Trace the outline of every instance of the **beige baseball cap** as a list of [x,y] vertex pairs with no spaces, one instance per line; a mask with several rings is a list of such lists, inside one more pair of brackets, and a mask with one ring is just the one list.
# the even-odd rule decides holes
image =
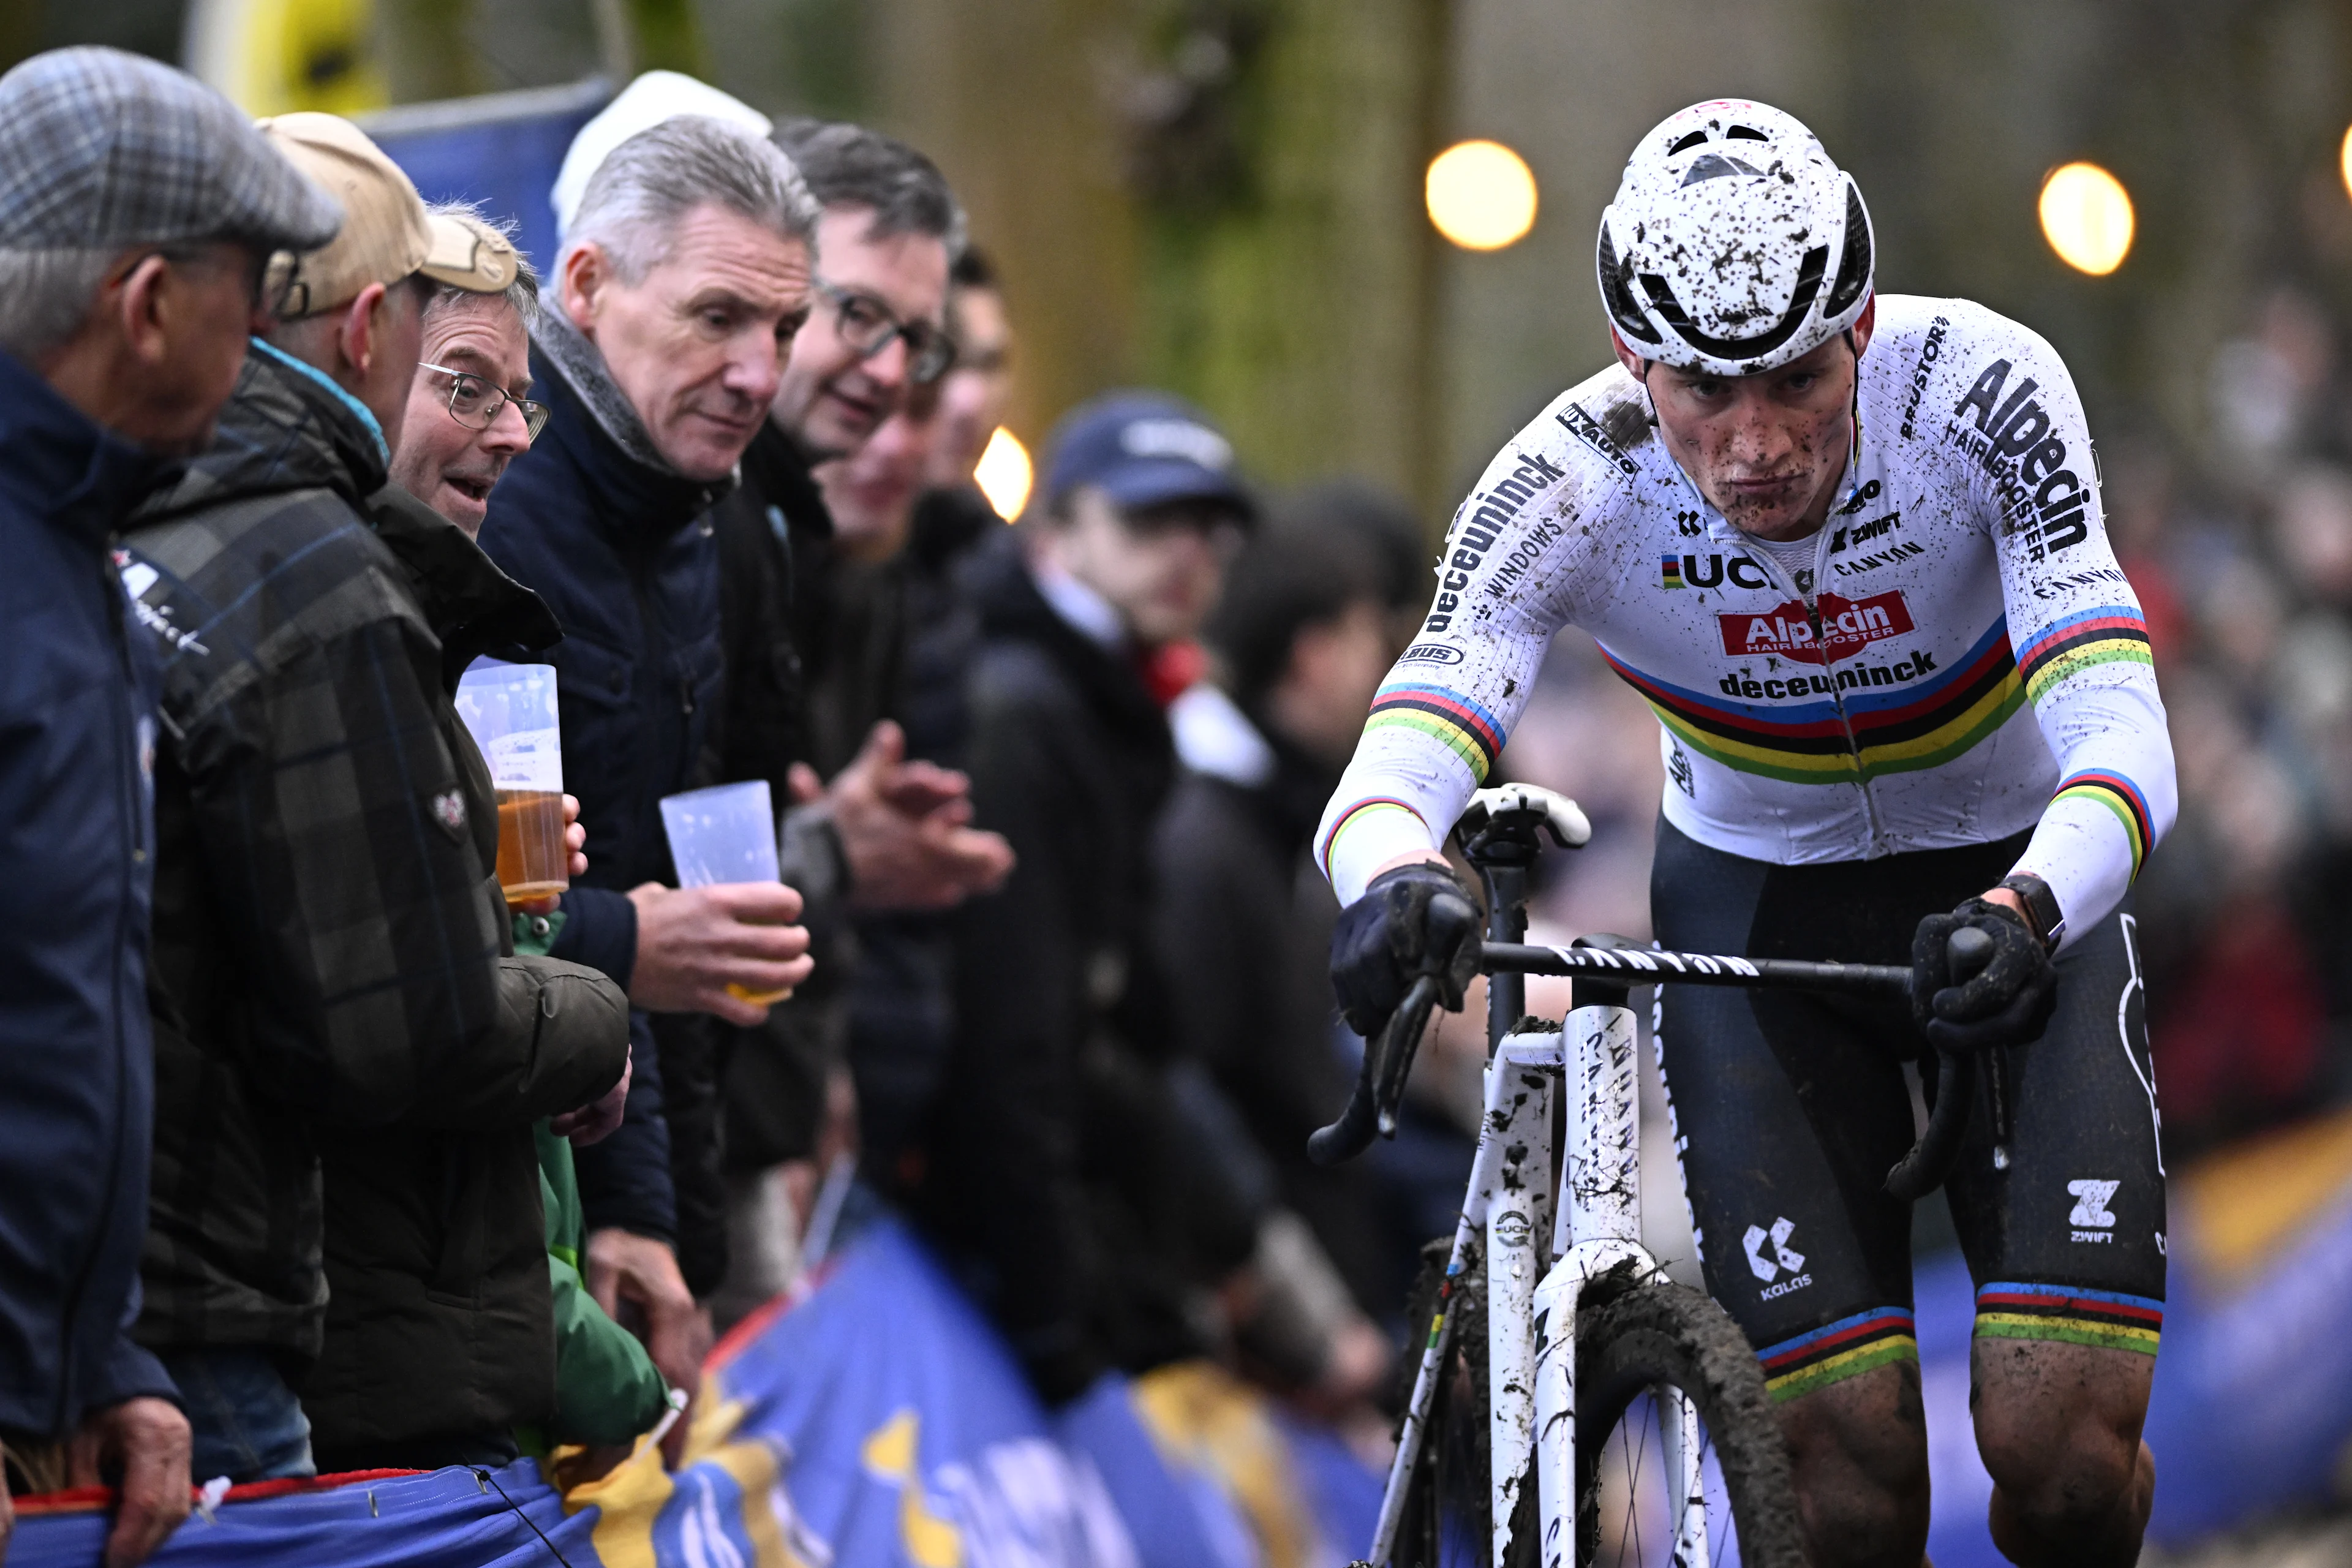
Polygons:
[[286,283],[281,316],[289,320],[321,313],[349,302],[372,284],[394,285],[422,270],[438,280],[472,292],[498,293],[514,279],[513,250],[499,241],[496,257],[476,234],[453,219],[432,216],[407,174],[350,121],[324,112],[301,111],[259,120],[257,126],[296,168],[341,201],[346,219],[333,240],[320,249],[273,258],[273,277]]
[[488,224],[468,214],[428,213],[431,247],[420,270],[439,283],[477,293],[498,293],[514,283],[520,270],[520,258],[510,241]]

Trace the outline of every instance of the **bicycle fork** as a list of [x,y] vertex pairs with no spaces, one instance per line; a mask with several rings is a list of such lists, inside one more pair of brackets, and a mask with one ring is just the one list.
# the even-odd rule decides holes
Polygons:
[[[1568,1093],[1567,1143],[1560,1169],[1563,1190],[1550,1250],[1555,1261],[1531,1294],[1527,1310],[1489,1318],[1528,1338],[1533,1363],[1533,1429],[1544,1568],[1575,1562],[1579,1520],[1575,1325],[1580,1297],[1590,1282],[1629,1263],[1641,1275],[1655,1274],[1658,1265],[1642,1246],[1636,1025],[1623,988],[1578,982],[1578,1001],[1556,1040]],[[1701,1452],[1696,1409],[1679,1391],[1662,1386],[1654,1392],[1675,1540],[1675,1568],[1706,1568],[1709,1562]],[[1496,1452],[1525,1452],[1526,1435],[1517,1449],[1504,1450],[1499,1388],[1496,1397]],[[1489,1352],[1498,1368],[1504,1356],[1497,1347]]]
[[[1492,1538],[1490,1561],[1500,1568],[1527,1475],[1505,1459],[1533,1451],[1545,1568],[1572,1563],[1577,1536],[1573,1320],[1585,1284],[1625,1262],[1648,1274],[1657,1267],[1641,1244],[1635,1025],[1622,989],[1585,986],[1601,996],[1571,1012],[1562,1033],[1518,1033],[1502,1038],[1487,1068],[1480,1133],[1469,1191],[1405,1416],[1368,1562],[1392,1564],[1398,1530],[1439,1381],[1450,1358],[1454,1304],[1476,1239],[1484,1235],[1487,1289]],[[1660,1413],[1666,1473],[1676,1480],[1676,1568],[1707,1568],[1708,1555],[1696,1413],[1678,1391],[1663,1390]],[[1554,1163],[1552,1098],[1564,1080],[1573,1096],[1565,1117],[1568,1146]]]

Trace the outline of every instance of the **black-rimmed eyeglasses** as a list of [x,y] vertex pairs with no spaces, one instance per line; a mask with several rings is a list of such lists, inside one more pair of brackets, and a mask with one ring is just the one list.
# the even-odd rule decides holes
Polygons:
[[421,363],[419,368],[449,378],[450,387],[446,405],[451,417],[463,426],[476,430],[488,430],[505,405],[510,403],[519,410],[525,423],[527,438],[535,440],[547,423],[551,410],[545,405],[514,396],[484,376],[433,364]]
[[813,291],[834,308],[839,337],[866,359],[882,353],[894,339],[902,339],[907,344],[908,378],[918,384],[928,384],[941,377],[955,361],[956,346],[944,331],[923,321],[902,321],[886,304],[870,295],[818,279],[813,280]]

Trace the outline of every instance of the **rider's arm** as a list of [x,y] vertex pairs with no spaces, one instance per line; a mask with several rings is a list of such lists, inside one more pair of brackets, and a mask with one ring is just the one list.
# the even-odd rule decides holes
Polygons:
[[[2005,385],[1995,398],[1989,388],[1959,417],[1969,425],[1981,414],[1999,452],[2017,461],[2006,496],[1987,479],[1983,513],[2000,562],[2010,634],[2020,678],[2056,763],[2060,782],[2014,871],[2043,879],[2056,898],[2070,939],[2087,931],[2115,908],[2177,813],[2172,749],[2138,600],[2117,564],[2105,531],[2096,470],[2079,400],[2063,362],[2043,340],[2018,329]],[[1991,374],[1988,363],[1966,367],[1978,382]]]
[[1475,790],[1490,782],[1511,727],[1515,726],[1579,576],[1576,552],[1589,536],[1571,521],[1617,479],[1613,468],[1596,474],[1585,450],[1559,435],[1549,411],[1496,458],[1454,520],[1437,566],[1438,590],[1430,615],[1378,692],[1361,741],[1322,819],[1315,842],[1318,862],[1343,905],[1355,901],[1380,871],[1412,859],[1432,858]]

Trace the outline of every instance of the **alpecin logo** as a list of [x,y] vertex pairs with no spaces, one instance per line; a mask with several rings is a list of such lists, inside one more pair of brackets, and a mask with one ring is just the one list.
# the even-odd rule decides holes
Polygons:
[[1724,651],[1739,658],[1770,655],[1801,663],[1820,665],[1854,654],[1874,641],[1910,633],[1916,628],[1900,589],[1853,600],[1825,591],[1816,604],[1821,633],[1819,639],[1802,602],[1788,601],[1769,612],[1717,615]]

